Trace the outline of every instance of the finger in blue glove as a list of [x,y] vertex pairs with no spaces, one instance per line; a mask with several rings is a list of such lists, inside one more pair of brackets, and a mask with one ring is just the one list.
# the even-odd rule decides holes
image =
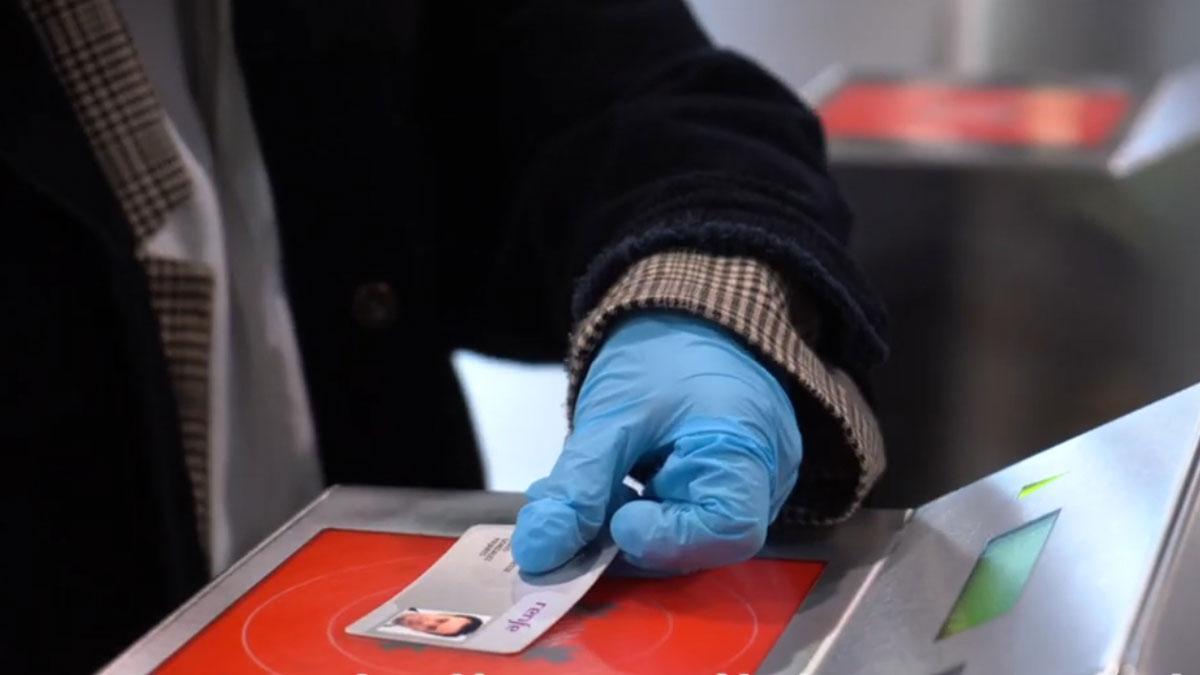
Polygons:
[[[629,563],[650,571],[683,572],[736,562],[753,556],[762,546],[769,523],[776,517],[795,484],[803,448],[793,407],[780,381],[732,336],[715,324],[689,316],[656,312],[636,316],[619,325],[598,352],[581,387],[575,408],[574,429],[549,476],[534,483],[528,490],[529,503],[519,512],[513,543],[514,558],[524,571],[536,573],[554,569],[571,558],[607,525]],[[657,466],[640,497],[623,483],[632,470]]]

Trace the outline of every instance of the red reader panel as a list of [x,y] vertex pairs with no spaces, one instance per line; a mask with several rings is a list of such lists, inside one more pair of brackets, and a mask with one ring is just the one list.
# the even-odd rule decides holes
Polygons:
[[733,566],[670,579],[603,578],[570,613],[522,654],[494,655],[346,635],[345,627],[401,590],[440,557],[455,541],[449,538],[342,530],[323,530],[180,649],[158,671],[165,674],[258,673],[523,673],[640,673],[755,672],[821,574],[823,562],[754,560]]

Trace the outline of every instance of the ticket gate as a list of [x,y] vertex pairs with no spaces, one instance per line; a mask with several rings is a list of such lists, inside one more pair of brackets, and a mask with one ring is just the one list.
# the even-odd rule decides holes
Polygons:
[[1200,395],[1199,384],[912,510],[865,509],[840,526],[816,529],[778,529],[759,557],[741,564],[672,579],[603,578],[568,616],[521,654],[504,656],[382,641],[345,634],[344,627],[406,586],[472,524],[511,522],[522,500],[514,494],[346,487],[334,487],[105,668],[107,673],[610,673],[788,673],[919,675],[1150,674],[1188,672],[1200,661],[1200,643],[1194,639],[1194,619],[1200,608]]
[[1200,199],[1200,65],[1147,81],[1122,77],[887,74],[830,69],[803,88],[826,124],[831,167],[857,216],[855,253],[891,311],[892,359],[880,370],[875,391],[890,462],[872,505],[912,507],[1019,460],[1030,449],[1067,437],[1200,379],[1200,264],[1200,231],[1195,222]]

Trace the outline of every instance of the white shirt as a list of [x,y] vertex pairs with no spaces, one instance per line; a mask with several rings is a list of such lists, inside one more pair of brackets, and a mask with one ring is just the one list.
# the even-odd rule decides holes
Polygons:
[[[214,276],[214,290],[209,381],[210,401],[209,448],[211,563],[214,574],[223,570],[320,493],[323,482],[292,318],[284,289],[277,227],[269,185],[232,40],[229,0],[193,0],[196,4],[158,0],[116,0],[163,109],[194,188],[191,199],[169,215],[164,227],[148,243],[149,254],[206,264]],[[210,12],[213,30],[198,31],[197,42],[183,39],[180,28],[193,26],[192,9]],[[188,64],[209,96],[188,86]],[[195,45],[195,53],[185,53],[183,45]]]

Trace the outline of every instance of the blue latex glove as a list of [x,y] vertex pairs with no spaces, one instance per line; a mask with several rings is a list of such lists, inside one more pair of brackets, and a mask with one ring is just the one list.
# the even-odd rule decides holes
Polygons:
[[[627,560],[640,568],[664,572],[683,572],[737,562],[753,556],[763,545],[769,523],[775,518],[795,484],[803,447],[792,404],[779,381],[748,351],[716,325],[700,319],[664,313],[636,316],[618,327],[600,349],[580,389],[574,415],[574,429],[549,476],[534,483],[526,493],[531,500],[519,513],[513,540],[513,556],[524,572],[550,571],[568,560],[609,522],[611,534]],[[659,465],[640,499],[622,480],[635,468],[652,468]]]

